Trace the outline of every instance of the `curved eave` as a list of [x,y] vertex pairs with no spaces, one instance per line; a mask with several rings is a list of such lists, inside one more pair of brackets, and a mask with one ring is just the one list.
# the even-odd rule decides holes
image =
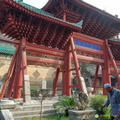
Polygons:
[[57,24],[59,24],[63,26],[65,26],[69,28],[71,28],[75,30],[80,31],[81,29],[81,27],[80,27],[75,24],[70,23],[57,18],[47,15],[40,13],[42,14],[38,13],[37,13],[29,9],[22,6],[22,4],[19,4],[14,1],[8,0],[0,0],[0,3],[1,1],[3,5],[3,3],[7,3],[13,7],[17,8],[19,10],[26,13],[35,17],[40,18],[47,20],[51,22],[53,22]]
[[53,7],[53,4],[52,3],[57,1],[52,0],[49,0],[46,4],[42,9],[42,10],[46,10],[51,8],[51,4]]
[[72,0],[74,1],[78,4],[85,6],[85,7],[95,11],[98,13],[108,17],[116,21],[120,22],[120,19],[119,19],[112,15],[108,13],[103,11],[100,9],[99,9],[96,7],[85,2],[80,0]]
[[120,39],[109,39],[109,41],[107,42],[112,43],[118,45],[120,45]]
[[[97,12],[98,13],[107,17],[118,22],[120,22],[120,19],[119,19],[112,15],[108,13],[101,10],[102,9],[96,8],[96,7],[85,2],[80,0],[69,0],[75,4],[80,5],[81,7],[81,5],[87,8]],[[46,11],[49,9],[52,9],[53,4],[52,6],[53,2],[57,2],[56,3],[60,1],[58,0],[54,1],[56,0],[49,0],[48,2],[42,9]]]

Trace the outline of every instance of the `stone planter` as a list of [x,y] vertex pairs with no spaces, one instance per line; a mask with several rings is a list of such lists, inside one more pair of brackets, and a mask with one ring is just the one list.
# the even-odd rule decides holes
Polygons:
[[71,110],[67,111],[69,112],[69,119],[72,120],[95,120],[95,113],[96,111],[92,109],[89,109],[85,110]]

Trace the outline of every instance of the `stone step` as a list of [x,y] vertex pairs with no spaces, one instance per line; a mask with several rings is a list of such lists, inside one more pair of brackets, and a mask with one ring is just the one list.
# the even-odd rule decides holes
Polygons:
[[18,98],[20,99],[14,99],[14,102],[17,103],[23,102],[23,98]]
[[[14,120],[20,120],[26,118],[30,118],[39,117],[40,118],[40,114],[33,114],[35,115],[30,115],[22,116],[18,116],[14,117]],[[52,113],[42,114],[41,116],[43,116],[54,115],[56,113],[54,112]]]
[[[12,112],[14,118],[15,117],[20,116],[24,116],[31,115],[40,114],[40,112],[41,110],[32,110],[30,111],[20,111]],[[46,109],[42,110],[42,113],[42,114],[55,113],[55,110],[53,109],[47,109],[45,110]]]
[[[20,102],[18,101],[16,102],[17,106],[16,105],[15,109],[9,109],[13,116],[15,120],[20,120],[25,118],[29,118],[27,119],[35,117],[40,117],[41,105],[41,101],[39,100],[33,100],[29,103]],[[55,114],[55,110],[53,109],[53,105],[56,101],[57,103],[57,98],[48,98],[50,99],[43,100],[42,103],[42,116],[45,116]]]
[[42,106],[42,109],[52,109],[53,108],[53,104],[48,104],[50,105],[41,105],[43,106],[39,105],[33,105],[29,106],[31,105],[27,106],[18,106],[14,109],[9,110],[12,112],[17,111],[25,111],[36,110],[40,110]]

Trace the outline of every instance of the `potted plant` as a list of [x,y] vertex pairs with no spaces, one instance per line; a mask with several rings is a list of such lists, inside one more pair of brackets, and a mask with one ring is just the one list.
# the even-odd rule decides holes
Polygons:
[[64,96],[60,96],[58,100],[58,102],[54,103],[53,106],[56,110],[58,113],[63,113],[67,115],[68,117],[68,110],[73,109],[77,109],[75,103],[74,102],[74,98],[72,97]]

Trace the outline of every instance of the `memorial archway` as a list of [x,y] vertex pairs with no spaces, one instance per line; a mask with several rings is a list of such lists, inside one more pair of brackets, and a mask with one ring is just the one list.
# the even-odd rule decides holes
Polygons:
[[[37,9],[24,3],[12,1],[13,0],[0,0],[0,6],[1,4],[0,13],[0,29],[1,33],[6,35],[14,40],[14,44],[16,47],[16,51],[14,55],[4,83],[3,88],[0,95],[0,99],[2,99],[8,85],[8,90],[7,97],[10,98],[13,91],[13,98],[21,98],[21,89],[24,88],[24,101],[26,102],[30,100],[30,92],[29,77],[27,74],[27,65],[35,64],[43,66],[56,67],[56,75],[54,83],[53,96],[55,96],[58,87],[62,87],[62,95],[66,95],[70,96],[72,87],[79,87],[81,91],[87,93],[84,80],[80,73],[80,68],[78,62],[82,61],[82,62],[86,63],[97,64],[95,76],[94,86],[95,88],[96,78],[98,75],[98,69],[101,64],[102,68],[103,83],[110,82],[110,66],[112,72],[113,68],[115,72],[112,74],[116,74],[118,81],[118,87],[120,87],[120,79],[119,72],[118,68],[120,64],[118,52],[119,46],[117,42],[113,41],[109,41],[108,38],[112,37],[120,32],[119,25],[120,27],[120,20],[101,11],[87,4],[82,1],[76,0],[66,1],[62,0],[50,0],[47,5],[43,8],[45,11]],[[74,86],[71,85],[71,71],[75,70],[77,75],[78,85]],[[62,86],[57,85],[58,81],[58,77],[60,72],[62,72]],[[92,47],[88,47],[90,44],[98,49],[93,49]],[[74,62],[74,68],[70,65]],[[110,46],[118,46],[117,48]],[[84,47],[82,43],[86,44]],[[114,55],[115,59],[112,59]],[[75,16],[72,15],[75,14]]]

